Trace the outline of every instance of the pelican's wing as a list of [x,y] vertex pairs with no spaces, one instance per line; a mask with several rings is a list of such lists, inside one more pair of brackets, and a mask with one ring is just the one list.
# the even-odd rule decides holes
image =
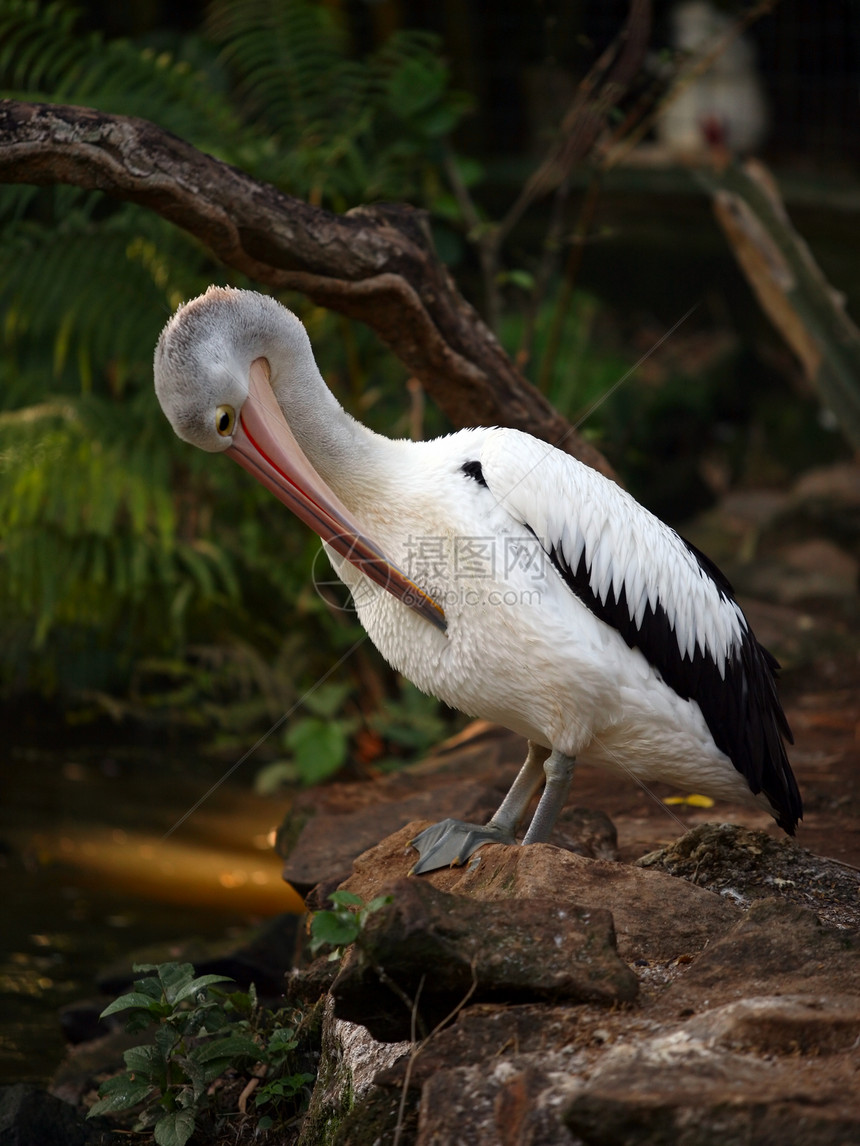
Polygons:
[[729,757],[755,793],[763,792],[775,809],[780,825],[792,833],[802,812],[800,796],[782,742],[792,737],[775,689],[776,661],[756,640],[726,578],[710,560],[611,481],[563,453],[519,431],[501,430],[489,434],[480,453],[481,472],[490,492],[518,522],[532,531],[567,586],[594,615],[617,630],[629,647],[638,648],[668,686],[699,705],[717,747]]

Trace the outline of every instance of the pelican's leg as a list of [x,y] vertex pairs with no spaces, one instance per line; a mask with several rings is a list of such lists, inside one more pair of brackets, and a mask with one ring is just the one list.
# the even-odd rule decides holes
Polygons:
[[[492,842],[516,843],[515,833],[533,795],[542,782],[552,756],[548,749],[530,741],[528,756],[498,810],[486,825],[474,824],[449,818],[424,830],[410,842],[419,853],[419,858],[409,874],[418,874],[444,867],[461,865],[483,844]],[[544,802],[545,792],[536,811],[536,817]]]
[[574,759],[554,749],[544,764],[546,784],[530,825],[523,840],[524,844],[547,842],[567,798],[575,763]]

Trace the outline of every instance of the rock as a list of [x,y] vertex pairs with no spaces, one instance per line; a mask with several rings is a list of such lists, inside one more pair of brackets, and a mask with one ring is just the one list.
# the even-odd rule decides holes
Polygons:
[[345,814],[318,813],[303,829],[283,868],[283,878],[303,896],[323,880],[336,886],[348,877],[353,860],[384,837],[396,832],[411,821],[437,815],[440,819],[452,816],[483,822],[491,816],[503,795],[480,781],[456,780],[443,786],[414,792],[397,801],[385,801]]
[[19,1083],[0,1088],[0,1146],[108,1146],[113,1137],[109,1124],[103,1117],[87,1121],[75,1107],[30,1084]]
[[813,598],[851,598],[857,594],[860,565],[857,560],[834,542],[821,538],[811,538],[782,548],[779,555],[785,567],[784,575],[777,585],[777,599],[788,604]]
[[[854,1050],[860,1031],[860,965],[857,936],[845,927],[856,907],[856,874],[759,831],[705,824],[634,866],[588,859],[549,845],[485,847],[468,867],[404,878],[415,857],[407,843],[424,823],[410,826],[358,858],[345,887],[368,900],[391,885],[399,902],[370,918],[363,941],[370,954],[350,951],[333,989],[336,1015],[367,1024],[375,1038],[405,1036],[422,974],[427,974],[418,1003],[428,1029],[463,1002],[471,983],[472,957],[480,986],[452,1022],[378,1072],[361,1102],[372,1115],[373,1141],[391,1135],[405,1086],[411,1130],[401,1129],[402,1146],[457,1142],[520,1145],[649,1143],[687,1146],[786,1141],[812,1146],[859,1140]],[[633,1004],[608,1009],[582,990],[566,957],[596,942],[599,956],[613,952],[607,907],[614,917],[619,953],[632,964],[644,987]],[[337,1142],[361,1141],[359,1112],[341,1120]],[[842,930],[825,927],[801,902],[837,911]],[[596,940],[583,931],[584,913],[600,925]],[[574,987],[562,1006],[557,992],[566,975]],[[380,984],[374,964],[399,986],[397,993]],[[571,937],[559,935],[559,911],[567,911]],[[599,982],[624,985],[611,966]]]
[[[791,1142],[819,1146],[854,1143],[860,1119],[852,1038],[856,1038],[859,998],[850,996],[827,1003],[817,996],[770,997],[732,1003],[680,1021],[656,999],[644,999],[641,1008],[610,1013],[585,1004],[578,1007],[523,1006],[471,1007],[419,1049],[410,1062],[409,1086],[420,1095],[418,1143],[448,1142],[537,1144],[580,1143],[622,1146],[649,1142],[657,1146]],[[406,1057],[376,1076],[376,1085],[398,1094],[406,1081]]]
[[604,812],[586,808],[575,807],[563,810],[556,824],[551,841],[553,845],[586,857],[614,862],[618,860],[618,835],[614,824]]
[[455,1142],[495,1146],[499,1143],[527,1143],[531,1146],[559,1146],[574,1139],[559,1120],[560,1097],[574,1084],[566,1080],[579,1065],[578,1047],[589,1042],[597,1019],[606,1019],[606,1012],[590,1006],[562,1007],[529,1004],[512,1006],[473,1005],[461,1013],[455,1024],[439,1032],[410,1057],[402,1059],[376,1077],[376,1085],[399,1094],[408,1081],[411,1100],[420,1096],[418,1132],[414,1141],[425,1144]]
[[[513,1060],[524,1064],[550,1056],[558,1068],[568,1072],[578,1053],[585,1048],[604,1045],[607,1016],[606,1010],[589,1005],[511,1004],[478,1004],[468,1006],[457,1017],[456,1022],[439,1031],[416,1050],[409,1064],[409,1085],[420,1090],[430,1078],[445,1069],[476,1064],[489,1060]],[[406,1083],[406,1059],[402,1059],[376,1076],[376,1085],[399,1089]],[[633,1010],[624,1011],[628,1031],[635,1031],[641,1024]]]
[[790,502],[790,496],[786,491],[772,488],[742,488],[729,491],[721,498],[717,518],[721,521],[723,529],[732,529],[736,532],[747,531],[751,527],[758,531],[765,529],[777,520],[786,510]]
[[[365,1028],[335,1018],[333,1000],[329,999],[326,1004],[322,1028],[322,1044],[319,1075],[313,1091],[310,1106],[304,1118],[298,1146],[314,1146],[323,1141],[344,1146],[356,1141],[367,1142],[391,1140],[400,1113],[400,1096],[373,1085],[374,1077],[408,1055],[410,1043],[384,1043],[376,1041]],[[413,1102],[406,1126],[414,1135],[417,1102]],[[354,1129],[359,1127],[361,1136],[357,1141],[353,1136]]]
[[150,1042],[155,1038],[153,1031],[129,1033],[121,1026],[98,1038],[70,1047],[50,1080],[49,1089],[51,1094],[67,1103],[78,1105],[88,1093],[95,1092],[104,1078],[123,1069],[123,1054],[132,1047]]
[[105,995],[95,999],[79,1000],[62,1007],[58,1013],[59,1022],[66,1042],[72,1045],[89,1042],[100,1038],[112,1031],[121,1028],[123,1024],[120,1016],[112,1015],[105,1019],[101,1018],[102,1011],[113,1001],[111,996]]
[[823,920],[831,925],[855,929],[860,928],[860,873],[846,865],[815,855],[786,838],[775,838],[760,830],[752,830],[730,824],[704,824],[686,833],[669,846],[650,853],[638,860],[636,866],[652,870],[659,869],[708,889],[743,907],[758,899],[777,897],[811,909]]
[[[407,842],[424,824],[405,829],[358,858],[346,887],[367,900],[392,885],[400,903],[371,917],[363,939],[372,955],[349,952],[334,989],[334,1015],[359,1020],[371,1029],[349,1046],[337,1032],[362,1030],[333,1022],[332,1059],[353,1065],[338,1078],[339,1091],[314,1107],[320,1115],[302,1146],[325,1139],[341,1145],[390,1140],[399,1124],[401,1146],[431,1146],[459,1140],[473,1146],[640,1146],[727,1146],[789,1142],[794,1146],[844,1146],[860,1140],[856,1050],[860,1029],[860,936],[848,928],[855,874],[765,833],[706,824],[635,866],[584,858],[549,845],[484,847],[477,864],[405,879],[415,854]],[[642,983],[636,999],[610,1007],[581,994],[563,1002],[553,993],[563,977],[578,974],[558,952],[613,954],[607,907],[615,919],[619,950]],[[368,1070],[351,1077],[364,1058],[375,1061],[377,1040],[409,1032],[415,995],[425,972],[419,1003],[426,1029],[455,1010],[455,1019],[399,1053],[367,1083]],[[479,984],[485,973],[514,970],[481,998],[480,990],[467,999],[473,955]],[[840,928],[825,926],[802,902],[833,907],[840,898]],[[583,911],[601,925],[595,940],[582,931]],[[556,932],[559,911],[569,912],[571,940]],[[399,990],[380,985],[376,964]],[[525,987],[526,951],[536,962]],[[350,1111],[348,1098],[351,1086],[362,1094]],[[615,969],[602,982],[618,983]]]
[[410,1001],[416,999],[416,1012],[430,1031],[467,999],[591,1001],[606,1004],[633,1001],[639,987],[636,977],[618,957],[610,914],[602,908],[590,908],[546,898],[507,898],[502,902],[446,894],[423,880],[403,878],[375,893],[392,895],[392,902],[369,917],[361,941],[350,949],[332,989],[337,1017],[365,1025],[375,1038],[389,1041],[408,1037],[413,1023]]
[[792,494],[797,501],[810,501],[855,507],[860,510],[860,465],[855,461],[845,461],[807,471],[796,481]]
[[810,603],[824,601],[850,606],[857,596],[859,563],[849,554],[832,542],[821,539],[812,539],[781,548],[770,556],[761,557],[754,565],[732,570],[733,578],[739,592],[787,606],[809,607]]
[[747,998],[707,1012],[686,1025],[688,1034],[712,1045],[737,1050],[753,1050],[760,1054],[825,1055],[850,1050],[860,1044],[860,997],[836,994],[830,996],[799,994]]
[[[658,871],[644,871],[632,866],[599,860],[591,860],[550,845],[535,844],[527,847],[496,845],[482,847],[477,865],[431,872],[419,878],[444,891],[479,900],[545,898],[549,888],[557,902],[612,911],[620,956],[627,961],[639,959],[664,961],[697,952],[741,917],[738,907],[719,896]],[[342,886],[367,900],[378,894],[380,885],[406,875],[417,855],[408,842],[427,824],[419,822],[390,837],[355,860],[353,875]]]
[[[524,759],[526,742],[503,729],[476,722],[421,763],[405,770],[368,782],[332,784],[299,797],[279,836],[279,852],[286,857],[282,876],[304,897],[318,884],[331,891],[349,876],[353,860],[384,838],[418,820],[436,821],[449,817],[484,823],[496,811]],[[602,812],[584,808],[570,808],[562,812],[551,842],[592,858],[617,859],[617,833],[611,820]]]
[[463,1066],[438,1072],[424,1085],[420,1104],[416,1146],[440,1146],[444,1143],[467,1143],[471,1146],[497,1146],[501,1144],[541,1146],[575,1146],[575,1139],[560,1123],[553,1108],[542,1104],[546,1088],[546,1076],[539,1068],[527,1065],[520,1069],[505,1060],[488,1066]]
[[767,899],[753,903],[746,915],[723,936],[715,940],[665,993],[664,1003],[692,1010],[745,997],[779,994],[832,994],[836,983],[840,994],[860,994],[860,935],[825,928],[812,912],[779,900]]
[[856,1068],[847,1058],[836,1064],[828,1058],[798,1071],[797,1059],[769,1060],[712,1048],[683,1029],[632,1045],[622,1045],[609,1051],[564,1110],[564,1124],[587,1146],[692,1146],[738,1146],[790,1142],[794,1146],[844,1146],[860,1140],[860,1113],[855,1096]]

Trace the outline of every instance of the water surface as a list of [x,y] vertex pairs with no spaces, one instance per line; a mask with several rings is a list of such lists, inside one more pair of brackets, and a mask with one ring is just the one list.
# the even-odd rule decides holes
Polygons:
[[0,1047],[0,1082],[25,1080],[43,1082],[53,1073],[65,1050],[56,1011],[67,1002],[95,996],[94,977],[98,971],[135,950],[155,942],[239,935],[268,915],[298,909],[300,902],[280,878],[281,861],[272,849],[273,831],[286,812],[287,799],[261,798],[237,781],[222,786],[170,836],[164,836],[221,775],[225,764],[197,759],[192,752],[170,755],[153,747],[50,750],[19,748],[0,764]]

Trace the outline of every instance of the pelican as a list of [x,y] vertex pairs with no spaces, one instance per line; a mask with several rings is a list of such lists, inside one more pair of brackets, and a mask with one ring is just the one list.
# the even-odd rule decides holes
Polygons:
[[179,308],[162,332],[154,357],[155,390],[178,437],[207,451],[227,453],[320,535],[336,573],[351,591],[359,619],[383,657],[421,690],[470,715],[505,725],[528,740],[527,758],[498,811],[485,826],[447,819],[416,836],[416,873],[465,862],[484,842],[514,842],[533,795],[545,785],[522,843],[546,842],[567,796],[575,760],[602,766],[645,784],[656,781],[767,811],[792,835],[803,808],[783,743],[792,737],[775,689],[776,660],[758,643],[727,581],[711,561],[612,482],[559,450],[518,430],[501,428],[465,429],[428,442],[386,439],[360,424],[341,407],[322,379],[304,325],[277,301],[254,292],[215,287]]

